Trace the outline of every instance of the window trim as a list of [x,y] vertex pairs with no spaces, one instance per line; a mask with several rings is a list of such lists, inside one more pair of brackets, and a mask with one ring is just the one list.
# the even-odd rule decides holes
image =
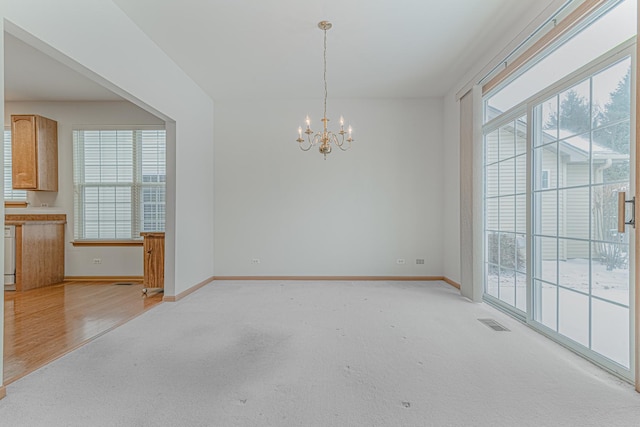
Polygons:
[[133,239],[111,240],[107,239],[101,240],[90,239],[92,240],[74,240],[70,243],[75,247],[92,247],[101,246],[105,247],[122,246],[143,246],[143,239],[137,240]]

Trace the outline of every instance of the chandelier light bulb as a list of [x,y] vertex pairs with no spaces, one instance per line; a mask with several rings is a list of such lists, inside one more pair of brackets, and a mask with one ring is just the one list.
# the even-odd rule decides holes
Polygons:
[[[304,132],[306,139],[302,135],[302,127],[298,127],[298,136],[297,141],[301,150],[308,151],[314,146],[318,146],[319,152],[323,154],[326,161],[326,155],[332,152],[332,144],[344,151],[348,150],[353,142],[351,125],[348,128],[348,133],[344,129],[344,117],[340,116],[339,121],[340,129],[335,133],[328,129],[327,104],[328,93],[327,86],[327,32],[333,25],[327,21],[322,21],[317,25],[324,33],[324,48],[323,52],[324,78],[324,103],[323,118],[319,120],[323,123],[322,131],[315,133],[310,127],[311,121],[308,114],[305,119],[306,129]],[[346,138],[344,134],[349,134]]]

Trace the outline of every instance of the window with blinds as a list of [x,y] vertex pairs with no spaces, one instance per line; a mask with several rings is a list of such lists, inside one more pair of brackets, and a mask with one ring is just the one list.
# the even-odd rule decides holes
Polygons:
[[74,154],[74,199],[75,217],[74,232],[76,240],[98,240],[139,239],[141,231],[164,231],[165,217],[166,147],[164,130],[75,130],[73,134]]
[[27,194],[26,190],[16,190],[12,188],[12,162],[11,131],[5,128],[4,133],[4,201],[27,201]]

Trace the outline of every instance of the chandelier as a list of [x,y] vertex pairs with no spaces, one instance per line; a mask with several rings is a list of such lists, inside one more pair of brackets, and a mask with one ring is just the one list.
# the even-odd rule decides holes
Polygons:
[[[301,126],[298,129],[298,139],[296,140],[303,151],[309,151],[312,147],[319,146],[319,152],[323,154],[325,159],[327,154],[331,153],[333,144],[343,151],[348,150],[354,140],[352,137],[352,129],[350,125],[346,130],[344,128],[344,118],[341,116],[339,121],[340,125],[340,130],[336,133],[328,130],[327,105],[327,97],[328,93],[327,88],[327,32],[332,26],[331,22],[325,21],[318,22],[318,27],[324,31],[324,55],[323,57],[324,71],[323,77],[324,81],[324,111],[322,120],[323,124],[323,131],[315,132],[310,128],[311,120],[307,114],[305,121],[307,130],[303,131]],[[306,138],[303,138],[303,132],[306,136]]]

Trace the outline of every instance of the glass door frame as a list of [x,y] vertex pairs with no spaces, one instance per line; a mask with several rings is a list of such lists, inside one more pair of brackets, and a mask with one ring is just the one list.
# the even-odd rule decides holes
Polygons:
[[[484,190],[486,190],[485,136],[500,127],[525,115],[527,119],[526,182],[526,215],[527,219],[526,232],[526,295],[527,301],[525,313],[487,293],[487,270],[486,197],[486,191],[483,195],[483,231],[484,249],[483,260],[484,272],[483,301],[519,319],[537,331],[627,381],[633,382],[636,369],[636,284],[639,280],[636,262],[636,241],[640,232],[640,224],[637,229],[627,226],[629,237],[629,363],[629,370],[596,352],[570,339],[534,320],[533,289],[533,214],[533,130],[534,108],[550,97],[567,89],[627,57],[631,58],[630,154],[630,190],[627,198],[635,196],[640,200],[636,186],[637,172],[636,155],[636,128],[637,124],[636,105],[637,45],[634,37],[529,98],[482,126],[483,170]],[[591,312],[588,319],[591,325]]]

